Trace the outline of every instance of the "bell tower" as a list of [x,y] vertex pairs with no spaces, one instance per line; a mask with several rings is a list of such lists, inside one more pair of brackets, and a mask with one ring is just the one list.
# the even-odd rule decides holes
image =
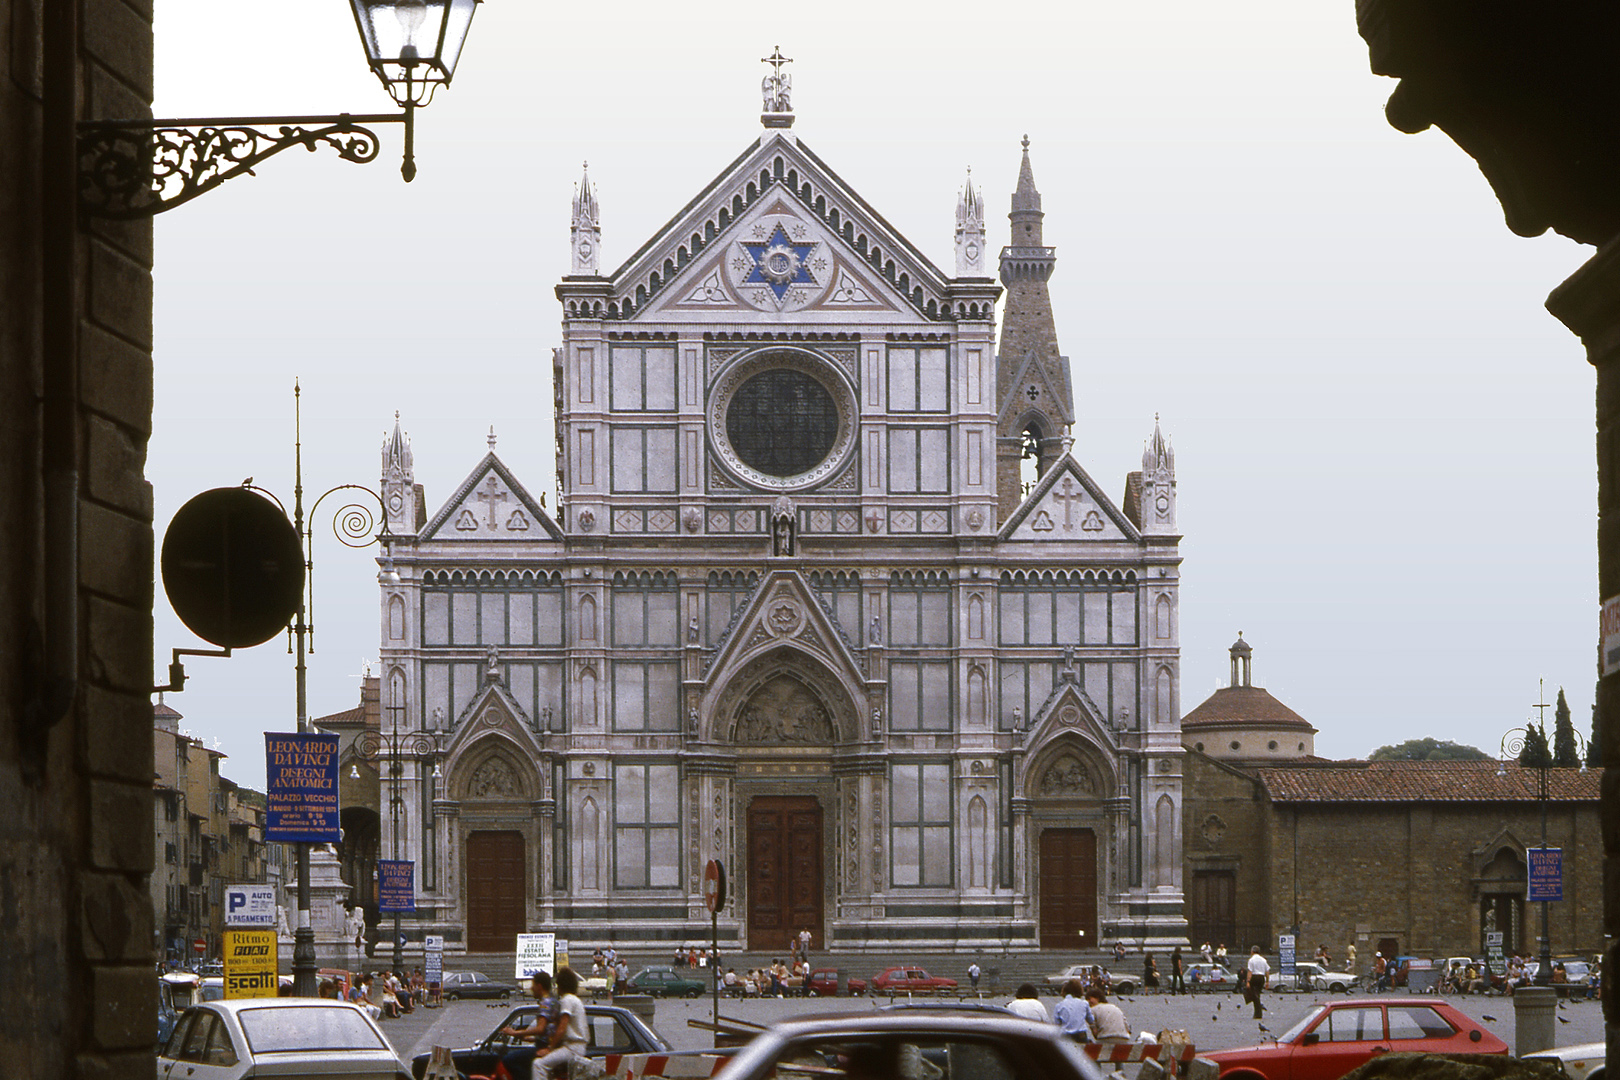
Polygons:
[[1074,417],[1068,359],[1060,354],[1048,285],[1055,267],[1055,248],[1043,245],[1041,197],[1034,180],[1026,134],[1017,184],[1010,203],[1011,242],[1001,250],[999,271],[1006,295],[997,364],[999,405],[997,440],[997,482],[1000,520],[1006,521],[1026,496],[1021,477],[1023,460],[1032,459],[1036,476],[1044,475],[1066,450],[1065,439]]

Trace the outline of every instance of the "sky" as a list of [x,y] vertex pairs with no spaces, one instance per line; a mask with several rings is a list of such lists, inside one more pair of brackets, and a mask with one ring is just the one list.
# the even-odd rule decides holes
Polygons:
[[[777,45],[792,59],[795,134],[940,267],[951,270],[954,207],[968,170],[986,198],[992,251],[1007,241],[1006,213],[1026,133],[1058,264],[1050,286],[1060,342],[1075,375],[1075,457],[1117,499],[1158,417],[1176,452],[1182,563],[1182,711],[1189,711],[1228,679],[1228,649],[1240,631],[1254,648],[1253,679],[1318,727],[1317,754],[1343,759],[1424,735],[1497,751],[1502,737],[1565,687],[1581,734],[1588,734],[1597,653],[1593,375],[1577,339],[1543,309],[1544,296],[1593,253],[1563,237],[1516,238],[1474,162],[1438,131],[1402,136],[1382,116],[1395,81],[1372,75],[1351,0],[990,5],[904,2],[712,9],[629,0],[606,6],[487,0],[476,13],[454,83],[416,117],[417,180],[400,181],[398,128],[383,127],[380,159],[365,166],[295,149],[156,221],[154,430],[148,461],[159,534],[191,495],[251,478],[292,504],[294,379],[301,381],[305,502],[338,483],[378,484],[381,444],[399,411],[432,512],[480,460],[493,425],[501,458],[555,506],[550,359],[562,321],[552,287],[567,268],[570,197],[586,160],[600,199],[605,267],[616,267],[759,135],[761,61]],[[155,116],[182,117],[388,112],[392,103],[367,67],[347,4],[284,0],[267,21],[263,5],[158,0]],[[295,729],[294,671],[285,636],[224,659],[189,659],[186,691],[166,696],[186,730],[227,754],[224,775],[263,788],[263,732]],[[335,495],[315,515],[310,715],[351,709],[380,635],[375,551],[344,548],[329,530]],[[201,647],[159,594],[155,609],[157,682],[175,648]]]

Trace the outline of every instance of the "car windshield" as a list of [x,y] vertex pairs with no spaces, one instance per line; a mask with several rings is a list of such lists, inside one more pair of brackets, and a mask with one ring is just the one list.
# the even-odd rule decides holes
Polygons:
[[1280,1043],[1294,1043],[1303,1032],[1329,1009],[1324,1005],[1312,1009],[1276,1040]]
[[319,1050],[387,1050],[391,1048],[356,1009],[311,1005],[306,1007],[290,1007],[243,1009],[237,1014],[250,1048],[255,1053]]

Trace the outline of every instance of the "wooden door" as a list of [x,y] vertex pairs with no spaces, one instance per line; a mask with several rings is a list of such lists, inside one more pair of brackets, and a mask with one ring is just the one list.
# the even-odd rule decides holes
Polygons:
[[807,928],[811,931],[811,949],[823,948],[822,812],[814,797],[758,797],[750,803],[748,820],[747,911],[748,949],[764,953],[787,952],[790,937]]
[[1097,862],[1095,833],[1090,829],[1058,828],[1042,830],[1039,845],[1039,866],[1040,939],[1042,948],[1071,952],[1100,948],[1097,933]]
[[1235,872],[1230,870],[1200,870],[1193,873],[1189,900],[1191,909],[1190,928],[1191,939],[1195,947],[1207,942],[1214,944],[1237,943],[1235,904]]
[[515,831],[478,831],[468,835],[466,851],[467,948],[469,952],[511,952],[515,947],[517,934],[526,931],[525,846],[522,834]]

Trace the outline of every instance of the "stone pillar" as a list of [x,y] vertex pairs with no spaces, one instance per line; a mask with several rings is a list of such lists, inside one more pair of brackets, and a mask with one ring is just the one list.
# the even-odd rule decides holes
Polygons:
[[1513,995],[1516,1032],[1514,1050],[1515,1055],[1521,1057],[1527,1054],[1552,1048],[1555,1044],[1556,992],[1550,987],[1520,987]]
[[[1620,237],[1603,244],[1596,255],[1549,295],[1547,309],[1580,337],[1597,372],[1596,400],[1598,509],[1599,601],[1620,594],[1620,301]],[[1604,898],[1603,931],[1609,943],[1604,954],[1605,972],[1620,970],[1620,839],[1620,671],[1599,680],[1596,736],[1604,767],[1601,804]],[[1620,996],[1606,992],[1603,1002],[1608,1061],[1620,1061]]]

